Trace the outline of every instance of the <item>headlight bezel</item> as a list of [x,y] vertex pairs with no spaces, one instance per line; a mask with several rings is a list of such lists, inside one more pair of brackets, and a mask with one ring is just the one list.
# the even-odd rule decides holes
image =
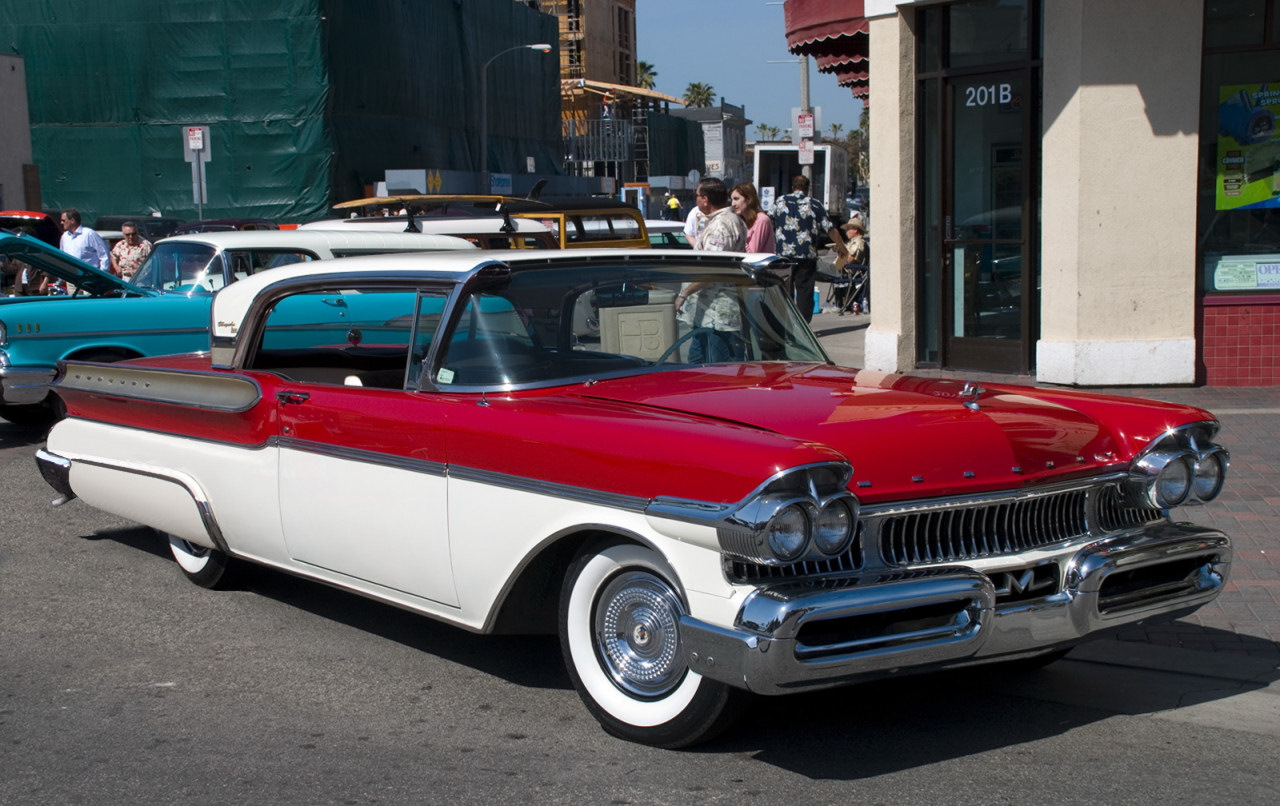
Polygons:
[[[721,552],[732,558],[770,566],[789,566],[800,562],[830,560],[848,552],[857,534],[860,505],[856,497],[846,488],[853,469],[845,465],[832,463],[788,470],[777,476],[722,519],[716,529]],[[794,516],[803,520],[804,534],[793,550],[778,550],[774,537],[781,522]],[[828,535],[819,540],[819,530],[825,523],[829,529],[832,518],[845,524],[839,535]]]
[[[1202,503],[1214,500],[1224,488],[1229,464],[1229,451],[1213,441],[1218,429],[1217,422],[1209,421],[1173,429],[1155,440],[1132,460],[1124,487],[1129,504],[1134,506],[1165,510],[1190,503]],[[1181,469],[1185,469],[1187,478],[1183,489],[1167,487]]]

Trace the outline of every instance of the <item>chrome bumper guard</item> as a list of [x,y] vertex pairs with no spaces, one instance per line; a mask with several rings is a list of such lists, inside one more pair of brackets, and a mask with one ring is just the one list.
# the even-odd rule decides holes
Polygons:
[[56,374],[56,368],[41,369],[0,367],[0,403],[7,405],[28,405],[41,403],[47,396]]
[[72,490],[69,480],[71,465],[69,460],[40,448],[36,454],[37,465],[43,478],[56,492],[60,493],[60,497],[52,501],[53,506],[59,506],[76,498],[76,494]]
[[1168,523],[1126,531],[1072,550],[1057,559],[1062,581],[1059,591],[1037,599],[1000,603],[990,578],[973,569],[950,567],[763,586],[746,598],[733,629],[720,628],[685,615],[680,634],[690,669],[702,675],[764,695],[834,686],[913,669],[928,670],[1024,657],[1070,645],[1092,635],[1152,618],[1163,620],[1179,617],[1214,599],[1225,584],[1231,560],[1230,540],[1221,532],[1193,525]]

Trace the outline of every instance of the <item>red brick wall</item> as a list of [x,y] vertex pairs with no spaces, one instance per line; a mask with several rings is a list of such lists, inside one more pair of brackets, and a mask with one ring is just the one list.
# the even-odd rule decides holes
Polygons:
[[1202,354],[1204,369],[1203,383],[1208,386],[1280,386],[1280,297],[1269,296],[1211,297],[1204,300],[1203,317]]

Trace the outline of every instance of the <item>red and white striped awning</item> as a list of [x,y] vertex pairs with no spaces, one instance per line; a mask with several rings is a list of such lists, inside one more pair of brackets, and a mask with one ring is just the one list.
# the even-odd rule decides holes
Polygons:
[[868,64],[869,36],[863,0],[785,0],[784,9],[788,48],[793,54],[813,56],[820,72],[834,74],[840,86],[848,86],[854,96],[869,100]]

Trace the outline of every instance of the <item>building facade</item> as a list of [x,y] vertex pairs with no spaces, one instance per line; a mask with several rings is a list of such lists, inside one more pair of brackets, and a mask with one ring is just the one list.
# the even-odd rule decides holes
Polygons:
[[0,53],[0,109],[6,110],[0,118],[0,209],[40,209],[41,201],[36,170],[32,162],[32,153],[26,84],[25,61],[20,55]]
[[788,0],[792,49],[862,45],[875,102],[870,117],[874,314],[866,339],[866,366],[890,372],[922,367],[1032,374],[1040,382],[1088,386],[1156,384],[1280,385],[1280,134],[1274,126],[1280,103],[1280,18],[1276,0],[960,0],[956,2],[893,0],[829,3],[826,34],[801,42],[800,10],[810,33],[826,5],[818,0]]

